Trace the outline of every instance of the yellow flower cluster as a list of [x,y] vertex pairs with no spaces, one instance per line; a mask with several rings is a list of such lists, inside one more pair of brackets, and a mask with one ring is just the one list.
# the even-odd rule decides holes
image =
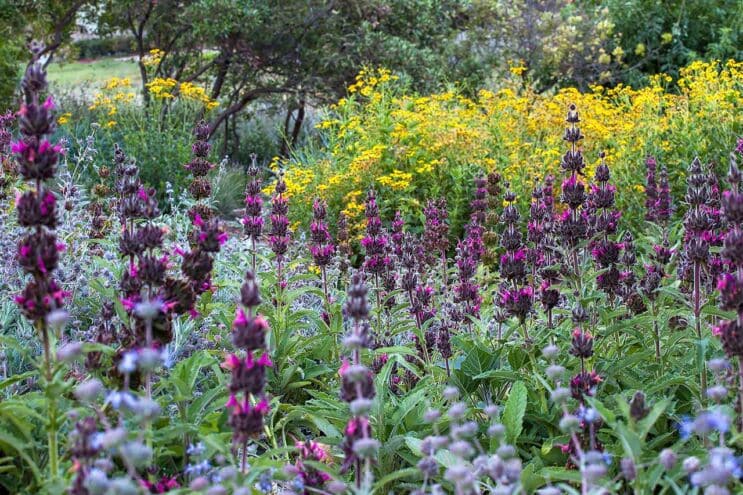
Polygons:
[[376,180],[382,185],[394,190],[405,190],[410,186],[413,176],[411,173],[403,172],[399,170],[395,170],[390,174],[381,176]]
[[156,99],[164,100],[178,97],[182,97],[187,100],[197,102],[203,104],[208,111],[220,105],[217,101],[211,99],[203,88],[191,82],[184,82],[180,83],[176,80],[172,78],[164,78],[158,77],[146,84],[149,93]]
[[131,82],[130,78],[126,77],[124,78],[112,77],[104,83],[103,90],[111,90],[119,88],[127,88],[131,87]]
[[178,82],[172,78],[166,78],[156,77],[145,85],[150,95],[157,99],[171,99],[176,96],[172,93],[178,84]]
[[287,176],[302,169],[299,192],[316,190],[333,206],[358,222],[363,222],[363,194],[371,186],[377,187],[394,208],[412,208],[413,200],[440,195],[467,194],[472,175],[493,170],[503,174],[521,198],[528,200],[533,181],[549,174],[561,177],[560,161],[566,147],[563,137],[567,107],[574,102],[578,107],[584,140],[580,142],[588,164],[586,172],[591,179],[600,151],[606,151],[614,182],[619,188],[620,207],[638,208],[644,176],[644,156],[652,154],[669,167],[672,180],[679,181],[687,164],[697,155],[722,162],[738,135],[743,132],[743,62],[696,62],[684,69],[675,85],[668,75],[653,76],[646,87],[634,88],[622,85],[612,88],[597,86],[584,93],[570,87],[550,94],[537,93],[518,76],[497,90],[482,90],[472,99],[455,90],[424,96],[409,94],[401,83],[394,83],[388,71],[363,71],[349,89],[349,96],[338,102],[318,125],[328,143],[328,153],[304,156],[287,164]]
[[[89,110],[98,110],[106,120],[104,127],[109,128],[116,126],[117,122],[112,118],[118,114],[120,105],[130,104],[135,100],[136,96],[129,78],[123,78],[113,77],[104,82],[101,88],[101,91],[95,94],[92,103],[88,106]],[[65,122],[70,118],[68,117]]]
[[70,120],[72,116],[71,112],[66,112],[59,116],[57,120],[57,124],[59,125],[63,125],[67,124]]
[[204,88],[196,85],[190,82],[182,82],[179,87],[179,94],[188,99],[200,102],[205,105],[207,110],[211,110],[220,104],[216,101],[211,99],[207,94]]
[[357,92],[363,96],[371,97],[376,87],[398,79],[398,77],[393,75],[389,70],[383,68],[379,68],[375,70],[371,69],[362,69],[356,77],[356,82],[348,87],[348,92],[352,94]]
[[165,54],[165,52],[156,48],[149,51],[149,53],[142,58],[142,62],[145,66],[149,67],[153,67],[159,65],[161,61]]

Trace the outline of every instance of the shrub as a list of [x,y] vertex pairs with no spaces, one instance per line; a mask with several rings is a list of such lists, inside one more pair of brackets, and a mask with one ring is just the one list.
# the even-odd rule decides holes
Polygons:
[[73,43],[73,48],[77,53],[78,59],[92,59],[109,56],[123,56],[133,54],[134,40],[131,36],[114,36],[109,37],[80,40]]

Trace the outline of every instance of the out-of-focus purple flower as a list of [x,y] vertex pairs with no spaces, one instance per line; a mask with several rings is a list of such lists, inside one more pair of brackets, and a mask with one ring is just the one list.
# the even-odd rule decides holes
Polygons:
[[429,200],[424,208],[425,221],[423,239],[423,243],[425,250],[428,254],[425,260],[432,265],[445,256],[449,246],[449,241],[448,237],[449,233],[448,216],[446,200],[443,198],[435,200]]
[[262,215],[263,200],[261,196],[261,181],[258,175],[259,171],[256,162],[256,157],[254,153],[251,157],[251,164],[248,170],[248,181],[245,194],[245,214],[242,220],[245,232],[249,239],[254,243],[260,239],[264,223]]
[[477,245],[469,239],[459,241],[457,248],[456,264],[458,274],[457,281],[454,287],[455,301],[461,305],[463,309],[462,318],[478,316],[482,300],[479,294],[479,287],[474,278],[477,272],[478,260]]
[[249,439],[263,432],[263,417],[267,414],[269,407],[264,392],[266,377],[266,369],[273,366],[267,348],[266,337],[269,330],[268,324],[262,316],[255,314],[260,300],[259,291],[255,276],[252,272],[248,272],[241,290],[241,302],[243,307],[237,309],[233,323],[232,336],[235,346],[241,350],[242,357],[234,353],[228,353],[225,357],[222,367],[230,371],[231,377],[229,388],[230,398],[226,405],[231,411],[229,423],[233,430],[233,446],[245,448]]
[[60,146],[48,140],[56,128],[50,96],[42,103],[43,93],[47,88],[46,73],[35,57],[33,62],[26,70],[22,84],[26,99],[17,115],[22,138],[11,145],[11,151],[15,156],[21,176],[31,184],[31,190],[18,197],[16,204],[19,224],[30,229],[18,242],[16,259],[23,270],[32,277],[15,300],[24,315],[35,323],[42,333],[44,341],[48,339],[46,317],[61,306],[67,294],[60,288],[52,277],[59,260],[59,254],[65,246],[58,242],[54,230],[56,223],[56,197],[43,183],[53,177],[62,151]]
[[313,220],[310,226],[310,251],[317,266],[323,268],[327,266],[331,261],[335,253],[335,248],[326,221],[327,206],[323,200],[315,199],[313,206]]
[[366,228],[366,236],[361,240],[361,244],[365,251],[364,267],[367,272],[378,276],[385,272],[391,263],[391,259],[387,254],[389,240],[382,226],[379,209],[374,190],[370,189],[366,199],[365,214],[367,223]]
[[518,289],[505,289],[501,292],[500,299],[501,304],[511,316],[515,316],[523,324],[533,307],[534,291],[529,285]]
[[[284,194],[286,191],[286,184],[283,178],[283,173],[280,173],[275,183],[274,194],[271,201],[270,228],[268,235],[268,243],[276,258],[279,273],[281,273],[284,258],[287,252],[291,237],[289,228],[288,209],[288,201]],[[283,278],[280,283],[284,283]]]

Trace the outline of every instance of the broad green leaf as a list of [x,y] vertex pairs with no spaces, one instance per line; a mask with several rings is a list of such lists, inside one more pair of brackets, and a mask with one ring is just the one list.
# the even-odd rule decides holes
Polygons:
[[523,428],[523,421],[527,404],[527,389],[523,382],[520,381],[513,384],[506,403],[501,420],[506,429],[506,436],[509,443],[514,444],[517,440],[521,433]]

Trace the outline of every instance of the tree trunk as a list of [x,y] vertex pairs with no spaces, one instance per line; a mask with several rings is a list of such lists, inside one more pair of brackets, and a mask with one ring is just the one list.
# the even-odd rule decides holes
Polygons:
[[291,140],[291,147],[295,148],[300,134],[302,125],[306,114],[305,109],[306,103],[303,95],[299,102],[299,105],[294,123]]

